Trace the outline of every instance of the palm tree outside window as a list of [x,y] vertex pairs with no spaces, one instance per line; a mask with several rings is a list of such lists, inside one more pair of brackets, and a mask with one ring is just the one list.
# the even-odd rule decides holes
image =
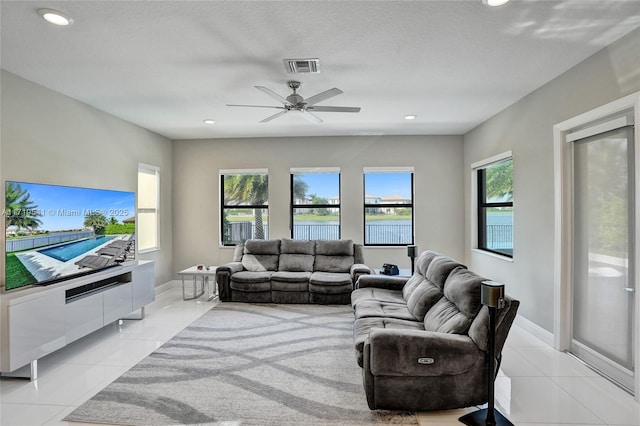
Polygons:
[[222,197],[221,203],[222,207],[221,217],[222,221],[221,227],[222,231],[222,245],[229,246],[243,243],[248,239],[268,239],[268,174],[266,170],[259,170],[241,171],[228,170],[220,172],[221,191]]
[[478,202],[477,209],[477,224],[478,236],[477,245],[478,249],[487,251],[509,257],[513,257],[514,246],[513,241],[513,222],[514,218],[513,195],[513,159],[509,157],[476,168],[477,178],[477,198]]

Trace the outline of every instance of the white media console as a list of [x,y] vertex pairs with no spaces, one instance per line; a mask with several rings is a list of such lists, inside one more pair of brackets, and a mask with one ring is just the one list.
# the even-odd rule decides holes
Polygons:
[[37,286],[0,294],[0,375],[5,376],[27,377],[34,381],[37,377],[37,360],[50,353],[117,320],[128,316],[140,309],[140,317],[144,317],[144,307],[155,299],[155,274],[153,261],[129,261],[109,269],[70,280],[46,286]]

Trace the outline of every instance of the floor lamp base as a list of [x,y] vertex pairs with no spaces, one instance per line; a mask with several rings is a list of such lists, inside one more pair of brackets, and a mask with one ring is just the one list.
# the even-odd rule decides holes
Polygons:
[[[463,416],[459,418],[459,421],[464,424],[470,426],[483,426],[491,424],[486,422],[488,410],[487,408],[476,411]],[[499,426],[515,426],[497,410],[494,409],[494,413],[495,421],[494,425]]]

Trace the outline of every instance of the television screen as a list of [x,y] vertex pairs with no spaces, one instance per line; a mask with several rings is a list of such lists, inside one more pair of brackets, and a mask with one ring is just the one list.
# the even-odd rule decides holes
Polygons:
[[5,289],[10,290],[30,285],[45,285],[108,268],[135,257],[135,192],[130,192],[8,181],[5,184],[5,207],[4,212],[6,236]]

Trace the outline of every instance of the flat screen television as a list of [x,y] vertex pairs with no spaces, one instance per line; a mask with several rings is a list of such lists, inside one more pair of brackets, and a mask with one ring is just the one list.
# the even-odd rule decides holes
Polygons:
[[5,290],[11,290],[32,285],[46,285],[113,267],[128,259],[135,258],[135,192],[130,192],[11,181],[6,181],[4,214],[6,238],[5,251]]

